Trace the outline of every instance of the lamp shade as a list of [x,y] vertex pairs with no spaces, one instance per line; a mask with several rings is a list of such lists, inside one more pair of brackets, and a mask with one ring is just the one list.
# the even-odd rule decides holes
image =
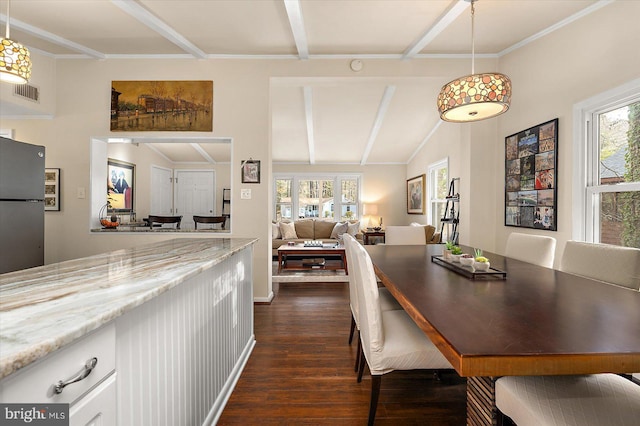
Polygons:
[[0,41],[0,80],[16,84],[24,84],[29,81],[31,74],[31,63],[29,50],[23,45],[8,38],[2,38]]
[[376,204],[366,203],[368,204],[364,204],[363,209],[363,215],[377,215],[378,213],[378,205]]
[[437,106],[441,117],[444,121],[455,122],[466,122],[482,120],[502,114],[508,110],[511,98],[511,81],[506,75],[495,73],[485,73],[481,74],[474,74],[458,78],[444,85],[439,94],[437,101]]

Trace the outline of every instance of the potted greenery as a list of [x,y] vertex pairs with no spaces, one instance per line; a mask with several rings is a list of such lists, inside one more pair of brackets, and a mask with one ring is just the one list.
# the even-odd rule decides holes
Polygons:
[[453,262],[459,262],[459,260],[461,256],[463,253],[462,249],[458,246],[454,246],[451,250],[450,260]]
[[474,266],[473,264],[474,269],[481,271],[488,271],[490,267],[490,264],[489,259],[483,256],[483,251],[480,249],[475,249],[475,259]]
[[445,244],[445,248],[443,251],[443,258],[446,259],[450,259],[450,258],[452,251],[452,250],[455,246],[456,245],[452,242],[454,241],[446,241]]

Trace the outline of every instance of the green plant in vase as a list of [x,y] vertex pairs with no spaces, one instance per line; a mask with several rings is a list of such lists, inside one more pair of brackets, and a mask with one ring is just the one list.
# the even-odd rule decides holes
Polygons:
[[445,242],[445,247],[443,251],[443,258],[446,259],[450,259],[452,252],[452,250],[455,246],[454,242],[449,240]]
[[488,271],[490,267],[490,264],[489,259],[484,256],[483,255],[483,251],[480,249],[476,249],[474,250],[475,258],[474,269],[482,271]]
[[463,253],[462,249],[458,246],[457,245],[452,248],[451,253],[450,260],[453,262],[459,262],[461,257]]

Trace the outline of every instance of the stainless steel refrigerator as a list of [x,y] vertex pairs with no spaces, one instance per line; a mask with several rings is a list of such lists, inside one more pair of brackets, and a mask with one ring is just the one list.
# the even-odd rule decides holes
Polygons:
[[45,147],[20,142],[0,137],[0,273],[4,273],[37,266],[44,265],[44,183],[45,161]]

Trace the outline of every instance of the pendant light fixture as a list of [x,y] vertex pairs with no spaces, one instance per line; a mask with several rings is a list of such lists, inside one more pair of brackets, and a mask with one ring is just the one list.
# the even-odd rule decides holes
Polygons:
[[6,37],[0,39],[0,81],[4,81],[16,84],[24,84],[28,82],[31,75],[31,63],[29,50],[21,44],[10,39],[10,0],[7,3]]
[[507,76],[499,73],[487,73],[475,74],[474,58],[475,54],[474,23],[475,10],[474,6],[475,0],[466,0],[471,2],[472,61],[471,75],[460,77],[444,85],[438,95],[437,106],[442,120],[452,122],[469,122],[482,120],[499,115],[507,111],[510,105],[511,95],[511,81]]

